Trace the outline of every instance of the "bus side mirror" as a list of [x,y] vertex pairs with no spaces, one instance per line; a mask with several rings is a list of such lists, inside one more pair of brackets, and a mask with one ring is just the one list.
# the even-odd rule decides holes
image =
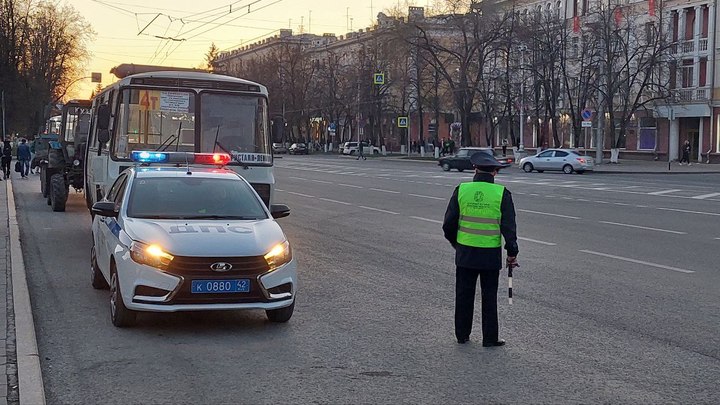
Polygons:
[[[108,130],[111,116],[110,111],[110,107],[106,104],[102,104],[98,106],[97,115],[97,125],[98,129],[103,130]],[[107,142],[108,139],[102,142]]]
[[106,129],[100,129],[98,133],[98,140],[100,144],[104,144],[108,142],[110,139],[110,132]]

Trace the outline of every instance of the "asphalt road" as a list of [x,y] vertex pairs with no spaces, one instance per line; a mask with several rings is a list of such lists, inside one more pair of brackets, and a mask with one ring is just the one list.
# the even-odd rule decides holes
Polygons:
[[497,178],[513,191],[519,223],[521,267],[514,276],[514,306],[507,306],[502,276],[500,298],[501,336],[509,340],[505,348],[481,348],[479,310],[470,345],[457,345],[453,331],[454,266],[452,250],[442,236],[440,224],[452,187],[471,178],[471,173],[444,172],[432,164],[370,159],[363,161],[339,157],[300,156],[276,160],[277,201],[289,204],[293,212],[281,221],[300,263],[301,290],[293,319],[286,325],[269,324],[261,312],[144,314],[134,329],[116,329],[110,324],[108,292],[92,290],[89,280],[90,219],[81,195],[72,195],[66,213],[52,213],[40,196],[38,178],[14,183],[48,403],[488,403],[595,403],[720,403],[717,381],[720,377],[720,270],[718,255],[720,236],[720,175],[601,175],[525,174],[513,168]]

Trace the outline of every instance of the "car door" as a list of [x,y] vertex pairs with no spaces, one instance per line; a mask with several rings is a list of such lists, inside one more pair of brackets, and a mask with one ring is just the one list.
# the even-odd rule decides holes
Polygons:
[[551,166],[548,170],[562,170],[563,166],[567,164],[569,155],[567,152],[558,150],[554,152],[554,156],[551,159]]
[[459,150],[455,156],[451,157],[451,167],[461,170],[465,170],[465,165],[464,160],[469,160],[469,151],[466,149]]
[[[98,216],[98,240],[96,245],[97,249],[97,260],[100,267],[105,272],[109,270],[110,262],[110,257],[117,243],[117,230],[119,226],[115,218]],[[120,205],[117,201],[121,201],[127,181],[127,174],[122,174],[116,180],[111,187],[106,199],[115,202],[118,207]]]
[[539,170],[546,170],[551,167],[552,163],[552,159],[555,151],[549,150],[543,152],[536,156],[533,163],[534,167]]

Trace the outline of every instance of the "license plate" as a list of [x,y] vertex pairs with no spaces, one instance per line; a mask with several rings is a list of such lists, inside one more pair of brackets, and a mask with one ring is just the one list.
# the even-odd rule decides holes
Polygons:
[[191,292],[200,294],[205,293],[246,293],[250,291],[250,279],[233,279],[231,280],[193,280],[191,284]]

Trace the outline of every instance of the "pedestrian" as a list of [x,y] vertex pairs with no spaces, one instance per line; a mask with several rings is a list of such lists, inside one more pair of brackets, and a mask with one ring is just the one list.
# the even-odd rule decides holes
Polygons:
[[680,161],[680,165],[682,165],[684,161],[685,162],[689,165],[691,165],[690,160],[691,146],[689,140],[686,140],[683,146],[682,152],[682,156]]
[[23,138],[20,145],[18,147],[17,152],[17,156],[18,160],[21,164],[21,178],[27,178],[29,171],[30,164],[31,158],[31,154],[29,146],[27,144],[27,140]]
[[507,150],[508,142],[506,138],[505,137],[502,141],[502,151],[503,157],[505,157],[507,153]]
[[449,140],[448,153],[452,155],[453,155],[455,150],[455,141],[451,139]]
[[10,167],[12,160],[12,147],[10,141],[6,140],[3,143],[1,162],[2,166],[1,164],[4,179],[8,179],[10,176]]
[[358,142],[358,155],[356,159],[356,160],[360,160],[361,159],[366,160],[366,158],[364,155],[364,142]]
[[518,251],[514,205],[511,193],[503,186],[493,182],[500,169],[511,165],[501,163],[488,154],[477,153],[472,155],[471,162],[475,169],[475,175],[472,182],[465,182],[456,187],[447,207],[443,224],[444,235],[455,250],[456,280],[455,332],[458,343],[463,344],[469,340],[472,327],[477,279],[480,278],[483,347],[503,346],[506,342],[499,338],[497,306],[497,294],[500,271],[502,267],[502,238],[505,238],[506,262],[507,266],[516,267]]

